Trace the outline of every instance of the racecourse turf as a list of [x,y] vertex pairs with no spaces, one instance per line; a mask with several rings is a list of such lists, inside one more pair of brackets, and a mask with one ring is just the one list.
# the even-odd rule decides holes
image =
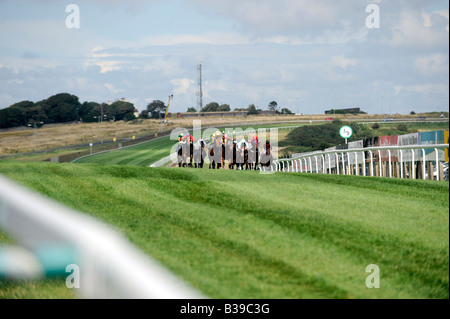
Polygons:
[[164,157],[169,155],[171,148],[177,141],[170,140],[170,136],[166,136],[160,138],[129,147],[119,149],[81,158],[74,161],[76,163],[94,163],[108,165],[125,165],[148,166]]
[[[151,168],[145,167],[89,164],[27,163],[0,163],[0,173],[43,194],[118,227],[131,242],[164,265],[207,296],[217,298],[449,298],[449,183],[445,182],[315,174],[281,173],[265,175],[258,172],[183,168]],[[51,283],[49,288],[31,289],[28,283],[17,285],[0,282],[0,297],[7,298],[21,297],[68,297],[64,281]],[[366,266],[376,264],[380,270],[380,288],[366,288]]]

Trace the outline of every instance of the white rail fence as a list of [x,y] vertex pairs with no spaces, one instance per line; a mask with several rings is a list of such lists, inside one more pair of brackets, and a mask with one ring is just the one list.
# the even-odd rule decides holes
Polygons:
[[71,287],[83,298],[152,298],[177,299],[204,298],[201,294],[190,287],[164,267],[134,246],[115,229],[86,214],[71,209],[19,185],[0,175],[0,228],[22,245],[18,248],[0,246],[0,280],[4,278],[33,279],[58,274],[68,277],[71,273],[67,271],[67,266],[79,266],[79,287]]
[[268,170],[282,172],[318,173],[344,175],[375,176],[395,178],[425,179],[448,180],[448,163],[444,161],[449,156],[444,154],[446,148],[448,153],[449,144],[434,144],[428,145],[386,146],[324,151],[305,154],[292,158],[281,159],[275,160]]

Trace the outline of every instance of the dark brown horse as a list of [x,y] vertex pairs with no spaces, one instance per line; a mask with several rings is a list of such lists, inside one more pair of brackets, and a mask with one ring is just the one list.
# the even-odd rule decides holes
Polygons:
[[206,151],[206,145],[204,141],[202,140],[200,140],[198,144],[199,144],[197,148],[194,152],[194,162],[195,168],[203,168],[204,160],[206,157],[207,156]]
[[210,144],[209,149],[209,157],[211,164],[210,163],[210,168],[215,169],[217,165],[217,169],[220,169],[222,164],[222,144],[220,136],[216,136]]
[[269,141],[266,141],[266,142],[263,149],[260,160],[261,166],[264,170],[266,170],[271,166],[273,158],[272,157],[271,150],[271,146]]

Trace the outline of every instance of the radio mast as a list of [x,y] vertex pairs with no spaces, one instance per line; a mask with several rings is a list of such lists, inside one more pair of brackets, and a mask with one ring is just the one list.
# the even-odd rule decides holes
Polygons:
[[202,65],[201,63],[197,65],[197,77],[198,83],[197,100],[198,114],[200,117],[200,112],[203,106],[203,102],[202,97],[203,97],[202,88]]

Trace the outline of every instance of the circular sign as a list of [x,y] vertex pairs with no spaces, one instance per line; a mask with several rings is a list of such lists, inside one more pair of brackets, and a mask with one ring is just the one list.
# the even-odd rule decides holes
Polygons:
[[342,126],[344,127],[341,127],[339,132],[341,137],[347,139],[351,137],[353,133],[353,131],[351,127],[347,126]]

